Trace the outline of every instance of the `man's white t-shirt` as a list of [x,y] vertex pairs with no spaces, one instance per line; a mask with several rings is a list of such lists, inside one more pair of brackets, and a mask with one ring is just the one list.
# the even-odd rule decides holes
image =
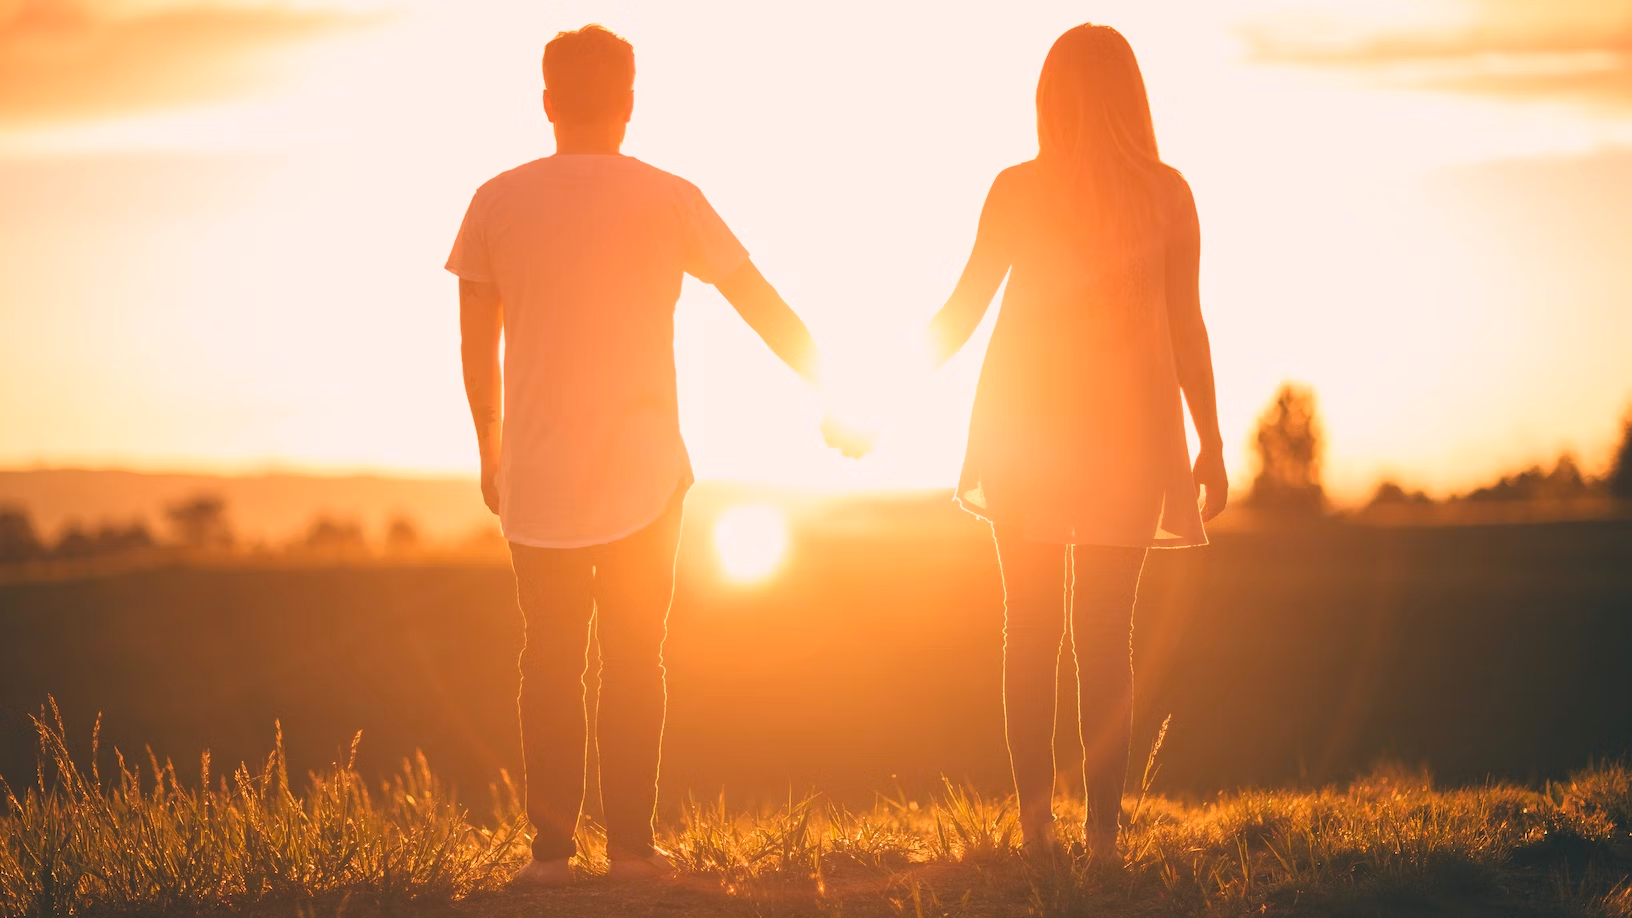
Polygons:
[[685,272],[711,284],[725,278],[748,259],[748,254],[694,184],[624,155],[558,154],[506,171],[480,187],[470,205],[445,268],[465,280],[496,284],[502,301],[504,336],[502,448],[498,476],[501,527],[507,540],[528,546],[570,548],[616,541],[654,522],[693,474],[679,428],[673,346],[673,315]]

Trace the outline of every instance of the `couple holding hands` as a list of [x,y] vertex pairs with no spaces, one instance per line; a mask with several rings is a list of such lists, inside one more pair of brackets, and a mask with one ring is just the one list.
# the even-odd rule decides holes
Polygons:
[[[585,787],[585,675],[592,622],[602,650],[598,745],[608,846],[614,876],[662,875],[671,866],[654,844],[654,816],[666,696],[662,655],[685,494],[694,479],[678,422],[672,320],[684,273],[714,285],[781,360],[813,385],[818,381],[817,350],[809,333],[695,185],[619,152],[633,106],[634,54],[626,40],[593,25],[557,36],[544,49],[544,109],[555,130],[556,153],[496,176],[474,194],[446,267],[459,278],[463,376],[480,448],[482,493],[509,541],[526,632],[518,703],[533,858],[518,883],[566,884]],[[998,174],[986,199],[967,266],[927,333],[937,366],[967,342],[1006,276],[1007,288],[979,381],[956,500],[992,525],[1005,596],[1003,705],[1024,845],[1043,845],[1056,837],[1053,813],[1056,664],[1068,621],[1077,660],[1087,813],[1083,842],[1100,855],[1115,851],[1129,747],[1132,703],[1131,624],[1135,595],[1147,548],[1204,545],[1203,523],[1224,509],[1228,488],[1216,415],[1210,348],[1198,298],[1199,226],[1187,182],[1159,158],[1142,76],[1127,40],[1109,26],[1081,25],[1062,34],[1045,58],[1037,90],[1038,156]],[[1182,415],[1187,404],[1202,446],[1192,465]],[[829,442],[851,453],[861,444],[830,421]]]

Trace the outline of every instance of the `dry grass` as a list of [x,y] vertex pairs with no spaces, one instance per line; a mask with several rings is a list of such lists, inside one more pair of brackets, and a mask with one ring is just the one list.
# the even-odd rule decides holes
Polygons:
[[[604,878],[604,842],[595,825],[581,831],[580,884],[538,895],[503,892],[507,879],[526,859],[527,829],[508,778],[494,786],[494,811],[477,819],[449,797],[421,758],[390,781],[372,788],[346,763],[291,783],[279,748],[257,771],[241,766],[228,777],[213,778],[185,787],[167,762],[119,763],[116,776],[80,770],[54,712],[37,720],[42,764],[33,787],[5,790],[0,822],[0,915],[13,916],[238,912],[292,914],[635,914],[856,915],[1563,915],[1632,917],[1632,770],[1605,764],[1539,790],[1507,785],[1437,790],[1421,773],[1382,769],[1344,788],[1243,792],[1188,804],[1142,793],[1127,803],[1128,825],[1117,857],[1093,859],[1064,829],[1054,851],[1020,853],[1012,803],[951,785],[921,804],[897,792],[862,812],[806,797],[757,813],[731,812],[722,802],[688,802],[661,840],[680,866],[680,879],[663,887],[617,885]],[[1062,801],[1063,828],[1080,818],[1080,807]]]

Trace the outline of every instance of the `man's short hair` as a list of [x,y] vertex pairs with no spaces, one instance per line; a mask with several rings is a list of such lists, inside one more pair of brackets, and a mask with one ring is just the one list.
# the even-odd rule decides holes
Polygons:
[[599,121],[620,114],[625,99],[632,89],[635,75],[634,52],[629,42],[603,26],[591,24],[574,31],[561,32],[545,46],[542,64],[545,87],[549,91],[557,119],[569,121]]

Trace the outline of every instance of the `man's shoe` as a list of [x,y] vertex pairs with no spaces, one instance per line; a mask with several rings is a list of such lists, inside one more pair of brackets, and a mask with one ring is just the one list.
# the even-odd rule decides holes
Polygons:
[[612,857],[607,874],[608,879],[634,881],[668,879],[676,875],[676,867],[672,859],[662,852],[655,849],[651,855],[642,858]]
[[546,861],[532,860],[517,873],[510,883],[512,889],[541,889],[565,886],[572,882],[572,877],[569,858],[560,858]]

